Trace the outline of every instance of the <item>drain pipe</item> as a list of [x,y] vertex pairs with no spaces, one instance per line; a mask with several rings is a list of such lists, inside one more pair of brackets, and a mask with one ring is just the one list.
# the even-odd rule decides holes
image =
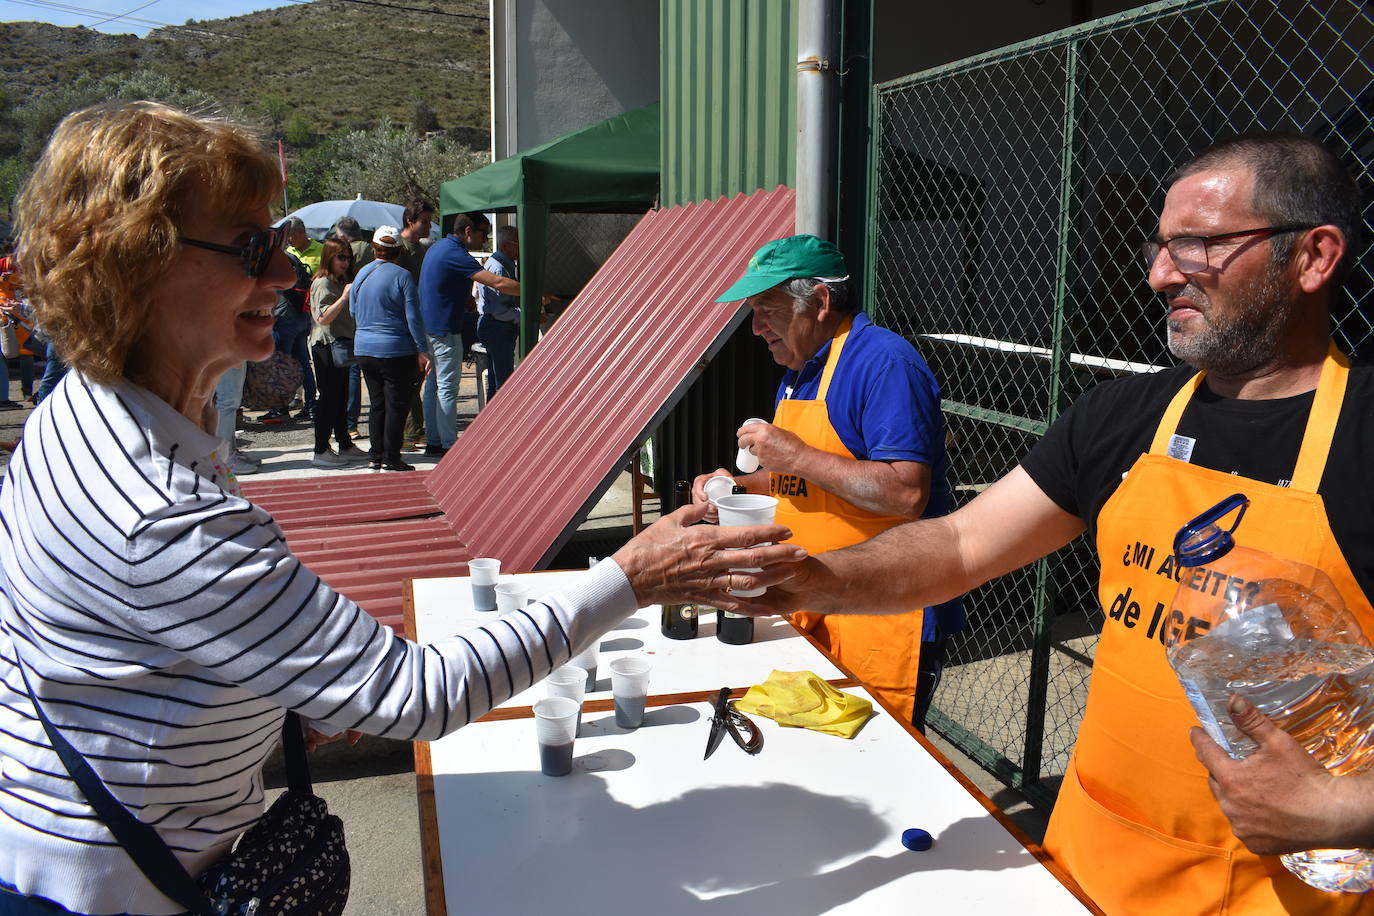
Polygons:
[[799,7],[797,78],[796,207],[796,231],[833,240],[836,156],[837,66],[834,0],[801,0]]

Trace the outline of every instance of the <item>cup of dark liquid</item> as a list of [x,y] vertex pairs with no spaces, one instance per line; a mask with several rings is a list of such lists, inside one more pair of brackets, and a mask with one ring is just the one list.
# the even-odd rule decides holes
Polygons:
[[608,664],[612,675],[612,690],[614,698],[616,724],[623,728],[637,728],[642,725],[651,663],[641,656],[628,656],[615,659]]
[[492,611],[497,610],[496,587],[500,572],[501,560],[494,558],[474,558],[468,561],[468,570],[472,588],[473,606],[476,611]]
[[540,767],[542,774],[550,776],[565,776],[572,770],[574,741],[580,704],[567,697],[555,696],[542,699],[534,703],[533,707],[540,758]]

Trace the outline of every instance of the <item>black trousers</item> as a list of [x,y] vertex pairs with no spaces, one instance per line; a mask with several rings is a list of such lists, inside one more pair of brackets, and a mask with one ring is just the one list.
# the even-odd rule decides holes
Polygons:
[[347,449],[352,443],[348,430],[347,402],[350,369],[334,367],[329,344],[318,342],[310,347],[317,389],[317,397],[314,413],[315,449],[316,454],[329,451],[329,439],[332,434],[341,451]]
[[369,393],[370,409],[368,421],[371,459],[388,463],[401,463],[404,424],[419,368],[416,355],[396,357],[358,356],[357,360]]

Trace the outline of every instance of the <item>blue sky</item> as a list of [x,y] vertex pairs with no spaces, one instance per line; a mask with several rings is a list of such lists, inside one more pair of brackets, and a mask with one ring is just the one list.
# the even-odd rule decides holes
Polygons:
[[83,25],[107,33],[133,33],[143,37],[150,29],[166,24],[179,25],[190,19],[200,20],[225,18],[264,9],[288,5],[304,0],[216,0],[212,2],[196,2],[192,0],[0,0],[0,22],[38,21],[63,26]]

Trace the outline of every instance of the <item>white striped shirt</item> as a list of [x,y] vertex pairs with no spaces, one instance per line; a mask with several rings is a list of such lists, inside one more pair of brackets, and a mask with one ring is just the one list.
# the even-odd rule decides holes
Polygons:
[[424,646],[404,641],[326,585],[293,557],[271,515],[241,497],[213,454],[218,442],[148,391],[131,384],[95,386],[73,370],[32,415],[0,489],[0,568],[0,882],[86,914],[172,914],[180,911],[145,880],[93,814],[50,747],[15,666],[21,660],[47,715],[135,816],[153,825],[194,875],[216,859],[262,813],[262,763],[276,742],[286,707],[330,730],[351,729],[401,739],[431,740],[464,725],[557,667],[635,609],[632,590],[617,564],[604,561],[574,588],[446,641]]

